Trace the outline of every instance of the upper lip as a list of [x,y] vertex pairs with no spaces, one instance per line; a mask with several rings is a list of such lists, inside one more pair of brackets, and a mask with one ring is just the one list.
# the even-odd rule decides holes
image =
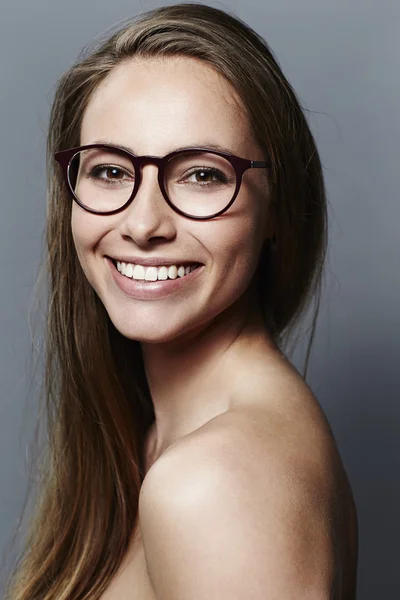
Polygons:
[[199,261],[192,260],[178,259],[171,259],[159,257],[146,258],[142,257],[130,256],[129,257],[121,255],[117,257],[112,257],[113,260],[122,262],[129,263],[137,264],[145,266],[157,266],[184,265],[188,265],[199,264]]

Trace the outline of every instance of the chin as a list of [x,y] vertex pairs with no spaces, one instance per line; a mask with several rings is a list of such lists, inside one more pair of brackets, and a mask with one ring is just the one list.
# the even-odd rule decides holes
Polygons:
[[131,315],[127,316],[122,313],[116,314],[105,306],[110,319],[114,326],[120,334],[129,339],[143,343],[155,344],[168,342],[174,340],[182,334],[182,324],[180,321],[175,327],[169,326],[164,318],[154,319],[154,314],[151,321],[143,318],[138,315],[136,317]]

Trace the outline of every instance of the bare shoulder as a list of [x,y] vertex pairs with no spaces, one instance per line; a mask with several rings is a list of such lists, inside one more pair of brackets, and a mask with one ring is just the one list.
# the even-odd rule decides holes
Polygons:
[[[140,508],[144,546],[150,575],[155,591],[162,590],[161,599],[192,597],[194,583],[198,598],[265,598],[267,591],[288,598],[303,598],[301,590],[307,590],[308,598],[334,598],[338,600],[355,600],[356,519],[351,490],[335,443],[327,425],[312,412],[281,412],[254,406],[225,413],[177,444],[153,466],[141,491]],[[243,579],[243,566],[254,575],[252,581]]]

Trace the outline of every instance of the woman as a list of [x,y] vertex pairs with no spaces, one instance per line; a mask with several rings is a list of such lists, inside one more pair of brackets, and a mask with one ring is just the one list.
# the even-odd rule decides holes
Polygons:
[[50,442],[40,495],[25,552],[6,597],[10,600],[157,600],[277,598],[354,600],[356,591],[357,521],[352,492],[329,425],[313,393],[282,351],[284,342],[320,284],[326,244],[326,201],[320,162],[311,132],[295,95],[263,39],[238,19],[206,5],[184,4],[155,9],[124,26],[73,66],[59,81],[52,109],[48,142],[49,180],[48,239],[49,305],[46,378]]

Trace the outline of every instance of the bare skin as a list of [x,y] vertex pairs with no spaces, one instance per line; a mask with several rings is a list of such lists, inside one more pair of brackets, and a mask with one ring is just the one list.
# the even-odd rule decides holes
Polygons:
[[[265,332],[260,313],[253,313],[241,335],[232,347],[225,365],[231,377],[226,380],[226,401],[229,406],[228,410],[209,420],[196,429],[185,434],[163,447],[157,447],[156,428],[151,428],[145,444],[145,472],[147,476],[153,466],[170,452],[181,453],[184,457],[195,443],[203,450],[207,446],[215,448],[215,439],[232,435],[232,423],[248,436],[249,454],[252,449],[265,448],[265,455],[253,453],[263,461],[278,437],[280,445],[289,452],[290,447],[303,448],[305,453],[315,453],[315,447],[321,448],[321,456],[329,457],[325,467],[327,478],[332,478],[335,493],[340,500],[338,507],[338,515],[332,516],[337,538],[337,551],[341,557],[342,568],[339,600],[355,600],[358,547],[357,517],[352,491],[328,422],[318,402],[301,376],[285,357],[272,345]],[[139,517],[131,545],[119,572],[100,600],[157,600],[149,573],[140,524],[140,510]],[[305,441],[303,431],[307,432],[308,447]]]
[[[146,478],[157,463],[173,453],[185,454],[190,445],[210,446],[217,439],[232,435],[232,423],[248,435],[249,450],[255,442],[260,450],[255,460],[264,460],[276,439],[285,453],[294,445],[311,454],[316,443],[327,460],[326,471],[341,502],[338,511],[344,522],[337,532],[341,556],[345,557],[341,600],[354,600],[354,579],[357,550],[354,540],[356,524],[351,490],[329,426],[317,401],[301,377],[276,347],[264,326],[256,297],[253,277],[264,241],[273,234],[273,226],[268,217],[268,180],[265,172],[254,170],[245,173],[239,195],[226,214],[206,222],[189,220],[171,210],[162,196],[157,183],[157,169],[153,164],[143,167],[142,185],[132,204],[119,214],[100,217],[85,211],[74,202],[72,212],[72,231],[77,252],[84,272],[103,303],[114,325],[124,336],[141,341],[146,372],[156,417],[145,444]],[[262,161],[265,157],[252,138],[245,114],[234,91],[226,81],[200,60],[180,59],[131,61],[117,67],[93,95],[84,114],[81,133],[81,145],[102,141],[128,147],[136,154],[163,156],[179,147],[206,146],[210,142],[221,145],[236,155]],[[138,300],[124,293],[113,280],[109,258],[118,256],[164,257],[204,263],[203,273],[192,284],[161,300]],[[149,576],[141,533],[140,515],[129,550],[119,572],[103,595],[102,600],[153,600],[155,596]]]
[[[265,330],[260,311],[255,311],[249,319],[240,336],[231,347],[226,363],[226,389],[230,389],[227,399],[229,407],[225,412],[207,422],[196,430],[174,441],[168,446],[163,448],[157,447],[156,427],[152,427],[146,442],[145,455],[145,474],[149,472],[159,459],[171,452],[187,455],[194,444],[198,445],[203,453],[207,443],[213,450],[218,447],[214,439],[232,435],[231,423],[237,426],[236,432],[247,432],[249,453],[264,462],[274,446],[289,456],[292,448],[297,455],[302,448],[305,458],[312,456],[324,462],[322,470],[332,486],[332,494],[337,502],[335,510],[331,517],[336,538],[336,552],[340,557],[336,567],[340,569],[337,600],[356,600],[358,550],[358,520],[352,489],[331,429],[324,413],[316,398],[300,374],[271,341]],[[136,543],[140,546],[145,557],[141,543],[139,525],[139,536]],[[266,452],[256,453],[261,446]],[[153,598],[153,588],[148,599]],[[151,582],[149,575],[147,581]]]
[[[290,433],[288,430],[286,444],[304,444],[304,438],[296,437],[296,429],[300,420],[307,429],[311,440],[313,435],[319,439],[325,447],[327,452],[332,454],[332,464],[328,467],[329,475],[336,469],[335,482],[336,492],[342,499],[339,509],[343,523],[342,528],[336,523],[338,550],[343,558],[342,569],[341,593],[336,600],[355,600],[357,557],[357,520],[351,488],[334,441],[330,434],[321,410],[316,400],[307,393],[303,397],[301,380],[288,365],[276,363],[277,388],[281,390],[285,386],[301,396],[303,401],[307,396],[307,401],[300,411],[295,408],[296,400],[294,395],[286,408],[286,415],[282,415],[282,397],[271,398],[271,405],[266,408],[265,395],[263,401],[254,401],[253,405],[236,403],[235,408],[207,423],[198,430],[175,442],[169,449],[185,455],[190,444],[194,442],[202,448],[207,444],[213,445],[213,438],[229,435],[226,426],[232,418],[240,429],[247,431],[250,451],[255,437],[267,448],[270,442],[281,430],[282,419],[298,423]],[[140,511],[139,519],[128,551],[118,573],[100,600],[157,600],[149,573],[140,524]],[[149,450],[146,454],[146,473],[163,456],[167,456],[168,449],[158,457]],[[273,397],[273,383],[269,377],[267,381],[258,380],[259,384],[268,384]]]

